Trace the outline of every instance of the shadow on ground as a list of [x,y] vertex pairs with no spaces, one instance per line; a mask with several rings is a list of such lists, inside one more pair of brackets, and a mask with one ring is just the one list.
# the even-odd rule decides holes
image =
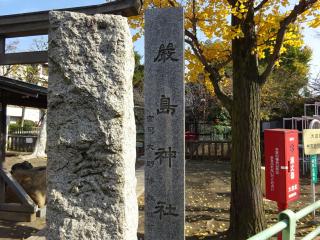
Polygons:
[[19,239],[26,238],[39,231],[38,229],[30,226],[25,226],[21,224],[15,223],[17,222],[0,221],[0,239]]
[[[184,239],[187,240],[201,240],[199,239],[204,240],[227,240],[228,238],[227,231],[225,231],[213,236],[200,237],[198,236],[188,236]],[[144,234],[139,234],[138,232],[138,240],[144,240]]]

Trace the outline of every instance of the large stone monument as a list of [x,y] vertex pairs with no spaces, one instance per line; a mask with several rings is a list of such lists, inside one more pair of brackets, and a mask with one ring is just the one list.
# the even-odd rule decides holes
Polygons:
[[100,240],[136,240],[138,213],[135,189],[136,184],[135,171],[135,128],[133,106],[132,79],[134,68],[134,59],[133,46],[126,18],[120,16],[106,15],[89,16],[84,14],[65,12],[50,12],[49,50],[49,84],[48,107],[48,169],[47,240],[81,239]]
[[145,104],[145,157],[146,161],[145,172],[145,240],[184,240],[184,224],[185,218],[184,189],[185,167],[184,124],[185,119],[184,114],[185,110],[184,103],[184,17],[182,8],[170,8],[166,9],[152,9],[146,12],[145,39],[145,78],[144,82]]

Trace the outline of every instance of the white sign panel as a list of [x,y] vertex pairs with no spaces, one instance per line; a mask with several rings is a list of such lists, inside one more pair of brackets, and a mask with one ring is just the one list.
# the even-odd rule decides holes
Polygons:
[[306,155],[311,155],[320,154],[320,129],[307,129],[303,130],[303,135],[304,151]]

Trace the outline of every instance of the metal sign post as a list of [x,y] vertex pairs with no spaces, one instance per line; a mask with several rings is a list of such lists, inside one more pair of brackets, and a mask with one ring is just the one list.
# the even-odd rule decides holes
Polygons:
[[[310,155],[311,169],[310,168],[311,174],[311,180],[312,198],[314,204],[316,200],[315,191],[315,185],[317,182],[318,167],[317,166],[317,155]],[[313,212],[313,219],[315,222],[315,209]]]

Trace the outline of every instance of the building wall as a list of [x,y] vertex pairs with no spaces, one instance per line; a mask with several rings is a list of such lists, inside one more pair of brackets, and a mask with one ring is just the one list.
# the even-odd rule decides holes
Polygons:
[[[8,106],[7,109],[7,116],[10,117],[10,123],[15,123],[17,119],[21,119],[22,115],[22,107],[14,106]],[[39,109],[31,108],[26,108],[25,115],[25,120],[30,120],[38,123],[40,119],[40,111]]]

